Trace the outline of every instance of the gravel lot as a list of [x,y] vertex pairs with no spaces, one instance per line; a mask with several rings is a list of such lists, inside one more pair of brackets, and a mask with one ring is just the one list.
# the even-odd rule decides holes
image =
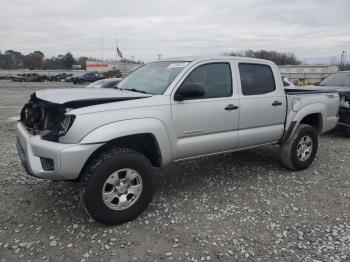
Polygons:
[[14,127],[15,122],[10,118],[16,116],[34,89],[74,87],[65,83],[16,83],[2,80],[0,84],[0,236],[0,261],[198,261],[350,261],[350,140],[339,131],[334,131],[321,137],[318,156],[310,168],[301,172],[292,172],[279,165],[277,149],[273,146],[184,162],[159,171],[154,200],[146,211],[136,220],[119,226],[107,227],[93,221],[84,212],[79,201],[77,184],[39,180],[26,175],[17,156],[15,145]]

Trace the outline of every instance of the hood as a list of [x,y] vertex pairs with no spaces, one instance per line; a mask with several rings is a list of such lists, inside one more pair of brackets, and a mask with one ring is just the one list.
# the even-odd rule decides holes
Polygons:
[[324,89],[330,90],[334,90],[338,92],[340,96],[341,95],[349,96],[350,94],[350,86],[317,86],[313,85],[311,86],[307,86],[305,87],[319,90],[326,90]]
[[74,108],[82,107],[92,105],[114,102],[121,101],[136,99],[144,98],[152,96],[152,95],[123,90],[104,88],[95,89],[89,88],[75,88],[73,89],[58,89],[44,90],[36,91],[33,95],[34,100],[35,98],[52,103]]

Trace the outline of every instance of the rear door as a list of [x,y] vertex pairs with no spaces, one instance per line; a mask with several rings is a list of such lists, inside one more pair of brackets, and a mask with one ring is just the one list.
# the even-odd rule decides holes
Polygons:
[[276,79],[278,72],[274,72],[272,67],[270,65],[261,63],[238,62],[238,68],[240,79],[240,102],[239,135],[239,147],[242,148],[262,144],[278,141],[282,135],[284,130],[284,125],[286,114],[286,98],[282,86],[278,86]]

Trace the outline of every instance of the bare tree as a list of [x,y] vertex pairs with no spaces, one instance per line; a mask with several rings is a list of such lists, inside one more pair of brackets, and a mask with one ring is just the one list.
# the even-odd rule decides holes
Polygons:
[[239,56],[257,58],[270,60],[274,62],[278,65],[288,65],[286,64],[296,65],[301,63],[293,53],[283,53],[275,51],[260,50],[256,51],[252,50],[244,50],[242,51],[232,52],[228,52],[224,53],[225,55],[232,56]]

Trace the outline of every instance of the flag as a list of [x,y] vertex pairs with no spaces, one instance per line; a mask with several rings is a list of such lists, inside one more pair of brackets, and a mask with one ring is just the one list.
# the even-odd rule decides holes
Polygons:
[[117,53],[120,58],[123,59],[123,57],[122,53],[119,49],[117,45]]

